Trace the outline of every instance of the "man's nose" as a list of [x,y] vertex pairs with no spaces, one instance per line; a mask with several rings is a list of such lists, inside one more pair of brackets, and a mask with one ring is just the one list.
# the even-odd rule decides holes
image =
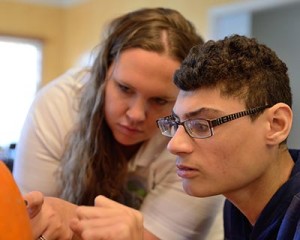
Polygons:
[[192,152],[192,149],[191,138],[185,130],[183,126],[179,124],[178,128],[171,139],[170,140],[167,146],[168,151],[173,154],[175,155],[179,155],[183,153],[188,153]]

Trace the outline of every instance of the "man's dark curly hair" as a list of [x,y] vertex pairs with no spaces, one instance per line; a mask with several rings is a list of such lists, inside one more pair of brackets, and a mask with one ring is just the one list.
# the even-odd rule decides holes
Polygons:
[[285,103],[291,107],[292,105],[292,96],[287,71],[287,67],[277,56],[275,52],[263,44],[259,44],[256,39],[237,35],[233,35],[218,41],[209,41],[203,45],[198,45],[192,48],[180,67],[176,72],[174,78],[174,82],[181,90],[188,91],[192,91],[204,88],[220,88],[222,96],[229,97],[236,97],[244,101],[246,108],[250,108],[267,105],[273,105],[280,102]]

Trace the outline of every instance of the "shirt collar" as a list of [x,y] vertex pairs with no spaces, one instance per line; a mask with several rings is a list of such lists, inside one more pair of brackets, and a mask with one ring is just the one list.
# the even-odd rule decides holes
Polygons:
[[166,136],[162,136],[160,132],[158,132],[150,139],[142,144],[142,145],[135,156],[130,160],[129,165],[129,169],[133,171],[137,166],[144,167],[148,166],[151,162],[155,161],[155,160],[160,153],[165,149],[169,140]]

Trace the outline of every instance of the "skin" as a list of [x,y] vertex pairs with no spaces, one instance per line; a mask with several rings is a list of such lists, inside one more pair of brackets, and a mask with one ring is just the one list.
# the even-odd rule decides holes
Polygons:
[[[280,143],[287,137],[291,128],[292,118],[292,111],[287,105],[279,103],[268,109],[253,122],[249,117],[243,117],[214,128],[214,135],[206,139],[197,139],[189,137],[181,125],[168,145],[168,150],[178,156],[176,163],[178,170],[178,174],[182,179],[184,189],[188,194],[199,197],[203,197],[222,194],[242,211],[252,224],[255,223],[261,211],[276,191],[288,178],[294,163],[289,154],[286,147],[279,147]],[[202,89],[191,92],[180,91],[173,110],[175,115],[182,121],[193,118],[214,119],[229,114],[245,110],[245,104],[238,99],[222,97],[218,89]]]
[[160,55],[154,52],[151,52],[140,49],[129,49],[120,54],[120,58],[109,68],[107,83],[105,91],[105,115],[108,125],[112,131],[115,138],[120,144],[127,146],[138,144],[152,137],[158,131],[155,120],[170,113],[177,96],[178,90],[172,81],[175,70],[179,68],[180,62],[171,58],[166,55]]
[[[174,71],[180,67],[180,62],[164,54],[160,54],[136,48],[123,51],[120,55],[119,59],[113,63],[109,69],[105,91],[105,115],[106,121],[112,132],[114,137],[120,144],[124,146],[124,151],[129,159],[137,150],[141,143],[151,138],[158,130],[156,123],[156,119],[169,114],[175,102],[178,92],[178,88],[172,83]],[[145,229],[144,236],[144,240],[154,240],[158,238],[150,232]]]
[[143,220],[142,215],[139,211],[135,210],[113,201],[103,196],[98,196],[95,200],[95,207],[79,207],[76,211],[77,217],[72,220],[70,225],[73,231],[84,240],[97,239],[113,239],[117,240],[132,239],[130,240],[139,239],[143,239]]
[[112,240],[142,240],[144,234],[142,214],[138,211],[111,200],[103,196],[98,196],[95,200],[95,207],[87,207],[83,206],[79,207],[61,199],[52,197],[44,197],[42,193],[35,191],[22,196],[27,204],[27,208],[33,232],[34,239],[38,239],[42,234],[46,240],[89,240],[93,239]]
[[[121,53],[119,59],[112,64],[108,71],[105,89],[105,118],[117,142],[124,146],[124,150],[128,157],[135,153],[142,142],[147,140],[157,133],[156,119],[170,114],[178,93],[177,87],[172,82],[174,71],[179,68],[180,62],[164,54],[159,54],[139,49],[129,49]],[[56,217],[63,219],[61,223],[61,228],[69,231],[69,222],[72,217],[70,225],[72,229],[76,234],[73,238],[79,237],[81,239],[104,239],[135,240],[133,239],[157,240],[158,238],[150,232],[143,228],[143,221],[141,213],[135,210],[107,199],[102,196],[95,200],[95,207],[79,207],[59,199],[46,197],[44,204],[40,202],[43,207],[39,213],[41,215],[51,214],[52,211],[56,212]],[[47,225],[43,226],[43,220],[39,223],[35,221],[33,228],[45,235],[43,229],[46,229]],[[64,214],[67,209],[68,214]]]
[[[264,111],[255,121],[251,121],[249,117],[243,117],[214,128],[214,135],[206,139],[197,139],[189,137],[181,125],[168,145],[169,151],[178,156],[177,160],[178,174],[182,178],[184,190],[191,195],[201,197],[222,194],[238,207],[249,220],[254,225],[261,211],[276,191],[288,178],[294,165],[285,144],[281,144],[287,137],[290,131],[292,123],[292,111],[286,104],[278,103]],[[140,212],[100,196],[95,203],[96,207],[79,207],[76,212],[76,216],[72,221],[70,226],[75,233],[83,239],[106,239],[133,240],[144,239],[148,238],[142,228],[142,217]],[[244,110],[245,106],[243,102],[236,99],[222,97],[218,89],[203,89],[191,92],[180,91],[173,110],[174,114],[182,121],[197,117],[212,119]]]
[[[74,217],[75,205],[70,203],[64,204],[62,203],[66,202],[60,199],[52,198],[44,198],[43,194],[39,192],[35,191],[27,194],[23,196],[24,200],[26,201],[28,213],[33,232],[33,239],[38,239],[42,235],[49,240],[67,240],[72,239],[73,233],[69,227],[69,222],[67,219]],[[57,213],[63,212],[65,217],[63,218]],[[78,239],[74,237],[73,239]]]

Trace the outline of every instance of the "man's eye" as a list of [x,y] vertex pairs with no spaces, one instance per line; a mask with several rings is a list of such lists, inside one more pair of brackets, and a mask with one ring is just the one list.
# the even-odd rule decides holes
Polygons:
[[192,131],[199,132],[204,132],[209,131],[209,127],[207,123],[200,121],[194,121],[190,123],[190,127],[194,130]]

